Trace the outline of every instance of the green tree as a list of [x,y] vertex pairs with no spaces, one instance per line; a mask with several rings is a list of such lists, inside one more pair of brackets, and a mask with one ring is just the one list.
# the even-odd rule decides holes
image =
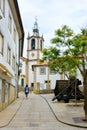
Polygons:
[[79,70],[83,78],[84,93],[85,101],[84,99],[85,120],[87,120],[87,68],[86,70],[87,64],[87,29],[82,29],[80,33],[76,35],[74,34],[73,30],[70,29],[67,25],[63,25],[63,26],[55,31],[55,37],[51,39],[52,46],[47,49],[44,49],[43,52],[43,56],[42,61],[48,61],[50,67],[54,69],[56,71],[62,72],[60,73],[68,72],[67,75],[68,73],[67,77],[68,77],[70,73],[71,75],[70,71],[72,72],[76,72],[77,68]]
[[[73,32],[68,26],[64,25],[63,24],[62,29],[59,29],[55,31],[55,35],[56,37],[52,39],[51,38],[51,43],[56,46],[49,47],[47,50],[46,47],[43,51],[43,58],[41,59],[49,61],[49,64],[50,68],[51,68],[58,72],[62,74],[62,72],[63,74],[64,72],[68,79],[69,77],[69,75],[68,74],[69,72],[70,76],[72,73],[76,73],[76,68],[70,57],[68,55],[65,57],[66,56],[62,53],[64,53],[68,54],[68,51],[65,52],[66,47],[70,48],[72,46],[71,42],[71,38],[72,38],[74,34]],[[66,72],[67,72],[68,72],[67,74]]]

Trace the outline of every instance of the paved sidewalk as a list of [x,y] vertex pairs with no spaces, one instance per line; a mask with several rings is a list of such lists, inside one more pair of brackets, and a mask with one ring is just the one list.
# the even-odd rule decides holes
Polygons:
[[17,99],[10,105],[2,111],[0,113],[0,128],[7,126],[11,121],[12,119],[15,115],[17,111],[18,111],[21,106],[21,104],[23,100],[23,93],[21,93],[19,94],[20,98]]
[[84,110],[83,108],[84,104],[83,102],[77,103],[74,102],[66,103],[56,101],[52,101],[53,96],[55,95],[51,94],[48,94],[50,95],[43,95],[42,94],[43,98],[44,96],[50,106],[56,117],[60,122],[70,125],[78,127],[87,128],[87,122],[82,120],[83,118],[84,120]]
[[[40,95],[46,100],[49,105],[51,109],[54,113],[56,117],[59,121],[67,124],[72,125],[79,127],[87,128],[87,122],[83,121],[82,120],[82,119],[84,116],[83,103],[77,103],[79,104],[71,103],[61,103],[56,101],[52,102],[53,94],[42,94],[44,95]],[[12,119],[15,115],[17,111],[18,111],[21,106],[24,96],[23,93],[22,94],[21,92],[19,97],[21,98],[19,98],[13,103],[1,112],[0,113],[0,128],[9,124]]]

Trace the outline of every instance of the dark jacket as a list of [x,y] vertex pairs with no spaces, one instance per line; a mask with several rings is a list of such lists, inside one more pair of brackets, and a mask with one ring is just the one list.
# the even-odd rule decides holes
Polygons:
[[26,94],[29,93],[29,87],[28,86],[24,88],[24,91]]

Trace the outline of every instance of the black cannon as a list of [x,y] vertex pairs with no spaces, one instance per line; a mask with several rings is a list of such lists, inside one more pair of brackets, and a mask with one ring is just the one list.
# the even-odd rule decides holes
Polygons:
[[[63,101],[67,103],[69,102],[69,99],[76,99],[77,100],[84,99],[84,95],[83,94],[79,89],[78,85],[81,85],[81,81],[79,79],[75,79],[73,82],[72,79],[69,83],[68,87],[66,87],[60,92],[58,91],[56,91],[56,93],[54,97],[52,100],[53,102],[56,98],[59,102],[61,100],[65,100]],[[55,94],[55,89],[54,92]],[[58,95],[57,93],[58,92]]]

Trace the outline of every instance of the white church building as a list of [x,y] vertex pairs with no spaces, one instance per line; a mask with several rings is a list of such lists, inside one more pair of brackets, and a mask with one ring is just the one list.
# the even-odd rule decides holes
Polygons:
[[20,76],[20,81],[19,85],[24,87],[27,83],[30,88],[34,88],[34,90],[40,90],[47,89],[45,90],[49,89],[47,90],[52,89],[54,89],[56,81],[57,80],[63,79],[63,75],[59,75],[59,74],[54,72],[54,71],[49,69],[48,63],[45,63],[47,62],[41,64],[40,61],[40,60],[42,56],[42,50],[44,47],[44,40],[43,35],[41,36],[40,37],[39,32],[37,20],[36,20],[34,24],[33,30],[33,34],[31,35],[28,34],[27,41],[27,58],[23,57],[21,57],[22,69]]
[[28,34],[27,41],[27,58],[21,57],[22,67],[22,71],[20,75],[20,86],[24,87],[27,83],[30,88],[32,88],[36,93],[36,91],[39,92],[41,90],[51,90],[55,88],[56,80],[64,80],[65,78],[64,74],[55,73],[54,71],[49,69],[48,63],[46,63],[46,62],[42,64],[39,62],[41,58],[42,54],[42,50],[44,47],[44,40],[43,35],[41,36],[40,37],[39,32],[37,20],[36,20],[34,24],[33,30],[33,34],[32,35]]

